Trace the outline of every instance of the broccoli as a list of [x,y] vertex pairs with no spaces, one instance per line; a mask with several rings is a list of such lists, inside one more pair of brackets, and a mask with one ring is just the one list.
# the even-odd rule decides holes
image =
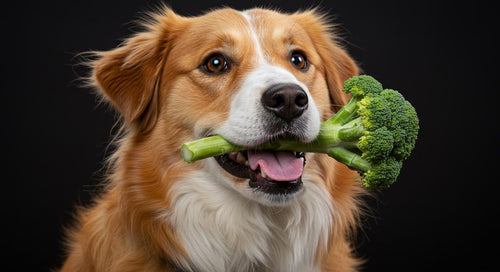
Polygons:
[[[383,189],[387,188],[396,181],[404,160],[408,158],[415,145],[419,128],[419,121],[414,107],[397,91],[390,89],[383,89],[382,85],[372,77],[367,75],[359,75],[345,81],[343,91],[352,95],[351,99],[332,117],[321,125],[320,132],[316,139],[308,143],[303,143],[293,139],[280,139],[252,148],[255,149],[284,150],[306,152],[325,153],[359,173],[364,187],[371,189]],[[236,151],[248,150],[248,147],[236,146],[228,142],[220,136],[217,135],[182,144],[182,155],[186,163],[209,157]]]

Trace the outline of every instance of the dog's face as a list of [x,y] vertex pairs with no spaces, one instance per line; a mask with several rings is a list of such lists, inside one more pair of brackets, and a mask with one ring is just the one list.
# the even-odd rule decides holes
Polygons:
[[195,163],[190,167],[208,174],[213,182],[220,183],[248,198],[267,205],[283,204],[299,196],[310,181],[302,179],[313,156],[294,152],[266,152],[251,150],[251,147],[282,137],[292,137],[304,142],[312,141],[319,133],[320,123],[332,115],[337,108],[344,104],[347,98],[341,91],[344,80],[357,74],[356,66],[346,53],[332,41],[328,26],[313,12],[285,14],[267,10],[256,9],[240,12],[230,9],[221,9],[193,18],[181,17],[168,10],[156,17],[156,21],[148,26],[148,30],[130,39],[121,47],[112,51],[101,53],[101,58],[94,63],[94,79],[104,94],[119,110],[133,133],[164,148],[172,149],[167,152],[158,152],[158,156],[170,156],[163,161],[170,163],[181,158],[179,148],[183,142],[211,135],[220,135],[234,144],[250,147],[248,151],[228,154]]

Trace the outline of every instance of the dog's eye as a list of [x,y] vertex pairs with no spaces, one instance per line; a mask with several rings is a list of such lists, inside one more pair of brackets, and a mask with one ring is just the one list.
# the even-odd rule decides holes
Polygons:
[[308,62],[306,57],[305,54],[299,51],[295,51],[291,53],[290,61],[297,69],[301,70],[305,70],[309,67]]
[[213,74],[217,74],[221,73],[225,71],[229,68],[229,65],[227,60],[224,55],[220,54],[213,54],[205,60],[203,65],[202,66],[203,70],[208,73]]

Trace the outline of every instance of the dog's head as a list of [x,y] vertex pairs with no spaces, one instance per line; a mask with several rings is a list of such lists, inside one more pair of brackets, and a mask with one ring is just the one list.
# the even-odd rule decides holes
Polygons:
[[221,156],[192,164],[190,168],[204,171],[220,183],[239,192],[246,197],[267,204],[285,203],[299,194],[308,183],[302,181],[304,159],[303,154],[292,152],[268,152],[252,151],[250,147],[281,137],[293,137],[305,142],[311,141],[319,134],[320,123],[330,117],[348,98],[341,90],[344,80],[359,73],[355,63],[335,41],[331,28],[320,15],[313,11],[285,14],[268,10],[254,9],[241,12],[230,9],[215,10],[199,17],[182,17],[165,8],[146,24],[146,30],[129,39],[120,47],[111,51],[99,53],[99,57],[93,64],[93,80],[104,95],[121,113],[130,133],[137,142],[149,142],[151,157],[161,165],[174,164],[181,160],[179,148],[183,142],[210,135],[220,135],[234,144],[248,146],[250,150]]

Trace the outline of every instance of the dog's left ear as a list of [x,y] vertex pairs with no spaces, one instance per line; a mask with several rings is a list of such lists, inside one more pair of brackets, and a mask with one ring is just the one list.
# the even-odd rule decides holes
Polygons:
[[359,69],[355,62],[347,53],[336,41],[337,40],[333,31],[333,26],[329,23],[325,15],[320,14],[315,10],[295,13],[295,21],[305,29],[311,38],[316,50],[320,56],[322,63],[318,69],[322,69],[328,85],[332,107],[335,112],[339,109],[349,100],[350,96],[342,91],[344,81],[351,77],[355,76],[359,74]]

